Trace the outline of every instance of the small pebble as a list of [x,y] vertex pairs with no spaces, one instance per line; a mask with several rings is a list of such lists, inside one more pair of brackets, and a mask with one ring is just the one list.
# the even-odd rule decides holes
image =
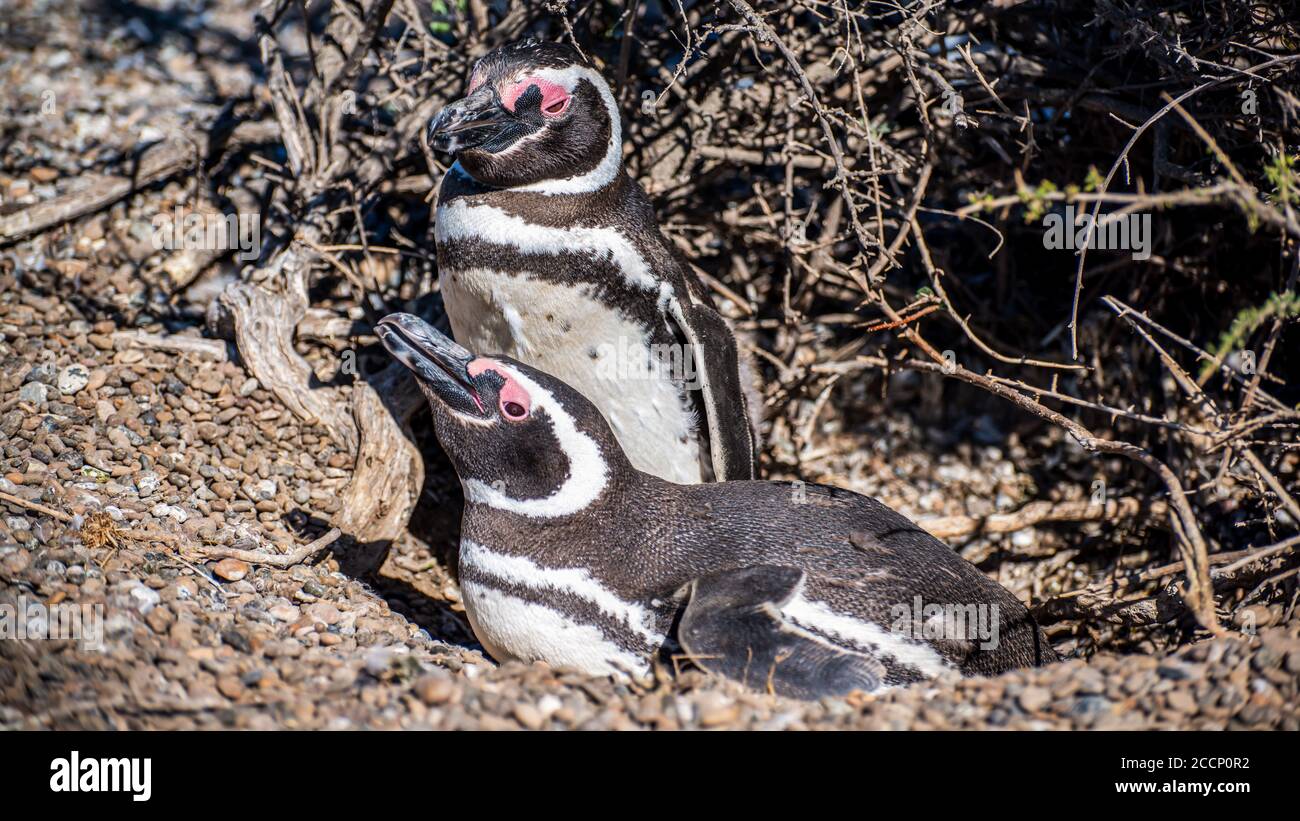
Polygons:
[[47,404],[49,393],[49,386],[40,382],[28,382],[22,386],[18,393],[18,397],[20,401],[29,403],[43,408]]
[[521,702],[515,705],[513,713],[515,717],[525,728],[535,731],[542,728],[544,721],[544,717],[537,707],[527,702]]
[[223,558],[212,567],[214,574],[227,581],[238,581],[246,577],[250,569],[249,564],[241,560],[233,558]]
[[88,386],[90,382],[90,372],[83,364],[72,364],[61,370],[57,378],[57,387],[62,395],[73,395],[78,393]]
[[420,700],[426,704],[431,705],[444,703],[450,698],[455,688],[450,676],[445,673],[433,673],[422,676],[416,683],[413,689]]
[[1051,701],[1051,693],[1046,688],[1032,686],[1024,689],[1018,697],[1018,703],[1026,712],[1035,713],[1047,706]]

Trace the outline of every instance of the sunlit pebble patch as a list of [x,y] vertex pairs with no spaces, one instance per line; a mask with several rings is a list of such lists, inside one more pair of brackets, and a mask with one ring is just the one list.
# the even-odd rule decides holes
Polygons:
[[[195,529],[219,530],[226,518],[258,518],[272,524],[293,505],[310,505],[325,514],[334,511],[336,492],[347,482],[350,461],[316,431],[305,431],[264,392],[256,389],[241,397],[228,386],[245,384],[248,376],[231,364],[169,364],[164,354],[122,349],[113,343],[111,323],[81,323],[70,334],[53,336],[43,350],[61,352],[53,362],[7,370],[4,385],[44,385],[68,368],[63,357],[80,362],[110,355],[112,361],[87,370],[82,389],[66,397],[53,390],[38,403],[3,415],[0,430],[30,442],[29,454],[6,453],[5,477],[14,486],[35,487],[47,474],[75,492],[112,498],[125,510],[138,512],[161,503],[170,509],[179,504],[196,509]],[[26,337],[15,336],[10,343],[17,358],[28,348]],[[19,306],[16,312],[22,328],[33,315]],[[99,345],[90,344],[90,336],[100,336]],[[131,498],[138,493],[154,504]]]
[[[1194,645],[1171,659],[1109,656],[985,680],[947,680],[878,697],[858,696],[810,704],[782,701],[689,673],[680,684],[633,688],[534,665],[493,666],[477,652],[421,634],[420,624],[432,625],[431,634],[470,643],[441,569],[430,569],[427,548],[406,538],[396,546],[388,570],[422,590],[418,622],[399,615],[363,585],[334,571],[332,561],[282,570],[224,560],[207,564],[207,579],[169,557],[163,546],[98,544],[85,530],[99,509],[108,529],[167,525],[150,513],[156,503],[194,510],[176,532],[235,542],[244,535],[237,525],[276,531],[286,511],[256,507],[282,506],[296,483],[340,489],[350,474],[319,431],[301,428],[260,386],[240,397],[247,375],[231,364],[181,362],[171,355],[92,345],[91,334],[113,341],[111,325],[72,319],[56,304],[44,326],[35,322],[35,310],[0,296],[0,327],[6,328],[5,362],[51,362],[35,378],[53,380],[71,361],[85,363],[90,375],[80,392],[49,399],[40,413],[0,414],[5,475],[18,470],[14,492],[82,516],[80,534],[29,511],[4,507],[0,571],[48,598],[106,605],[105,631],[113,652],[95,657],[117,671],[91,684],[70,668],[59,674],[105,698],[148,698],[151,704],[209,705],[177,714],[90,712],[71,717],[48,711],[66,696],[51,686],[3,693],[0,722],[16,727],[40,713],[36,726],[240,727],[643,728],[987,727],[1030,728],[1297,727],[1295,683],[1300,657],[1296,626],[1264,627],[1255,643],[1229,639]],[[6,395],[36,370],[10,367],[2,370]],[[107,435],[113,429],[136,434],[142,444],[118,448]],[[132,491],[148,474],[159,479],[153,495],[142,501]],[[274,496],[255,504],[244,490],[274,487]],[[74,650],[43,663],[56,666],[75,663]],[[5,659],[28,677],[30,660]],[[52,477],[65,491],[45,499]],[[187,458],[172,462],[183,441]],[[1265,610],[1260,623],[1282,616]]]

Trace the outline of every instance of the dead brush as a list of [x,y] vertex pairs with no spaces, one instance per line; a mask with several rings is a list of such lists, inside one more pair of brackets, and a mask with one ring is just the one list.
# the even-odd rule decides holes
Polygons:
[[83,543],[89,548],[96,551],[111,547],[115,551],[121,547],[120,537],[122,532],[109,514],[102,512],[95,512],[88,515],[83,522],[81,530]]

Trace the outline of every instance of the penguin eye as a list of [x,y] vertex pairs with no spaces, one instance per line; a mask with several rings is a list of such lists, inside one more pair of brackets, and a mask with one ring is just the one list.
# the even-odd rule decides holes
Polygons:
[[542,109],[544,114],[548,116],[557,116],[563,113],[567,108],[571,99],[567,95],[548,102]]
[[504,401],[501,406],[502,410],[506,417],[515,420],[523,420],[527,415],[528,411],[522,404],[512,401]]

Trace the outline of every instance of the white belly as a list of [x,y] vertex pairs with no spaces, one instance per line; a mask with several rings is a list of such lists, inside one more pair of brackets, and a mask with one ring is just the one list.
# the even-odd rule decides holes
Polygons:
[[[624,600],[581,567],[544,567],[527,557],[495,551],[468,538],[461,538],[459,559],[466,611],[475,634],[488,652],[498,660],[544,661],[555,666],[567,666],[597,675],[641,675],[648,670],[648,655],[661,646],[666,638],[656,628],[654,614],[638,602]],[[574,597],[594,606],[607,621],[607,626],[626,635],[631,642],[644,645],[645,653],[633,652],[611,640],[598,625],[576,621],[555,607],[547,607],[512,594],[522,589],[537,592],[548,598]]]
[[610,642],[596,626],[578,623],[567,618],[560,612],[508,594],[487,585],[465,582],[462,586],[466,611],[475,636],[493,658],[499,662],[515,660],[525,662],[544,661],[552,666],[573,668],[591,675],[639,676],[648,672],[649,664],[646,657],[630,652]]
[[456,341],[478,354],[505,354],[562,380],[591,400],[605,417],[635,468],[684,485],[703,481],[696,416],[673,381],[652,375],[649,362],[629,361],[647,348],[643,330],[579,289],[559,286],[531,276],[526,272],[507,274],[482,268],[445,271],[440,285]]

